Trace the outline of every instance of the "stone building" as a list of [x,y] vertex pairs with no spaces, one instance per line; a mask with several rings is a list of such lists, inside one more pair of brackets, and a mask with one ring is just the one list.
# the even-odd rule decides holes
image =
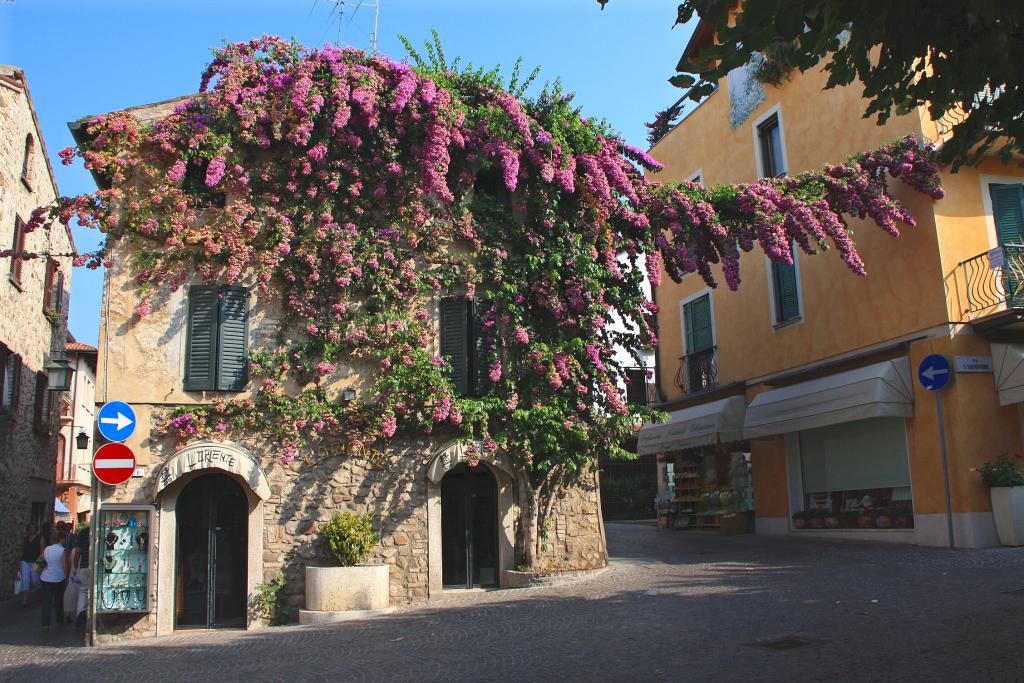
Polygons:
[[71,389],[63,393],[60,404],[60,433],[58,437],[56,466],[57,496],[69,510],[70,518],[76,525],[87,522],[90,514],[92,477],[91,460],[94,428],[96,417],[96,370],[97,348],[71,339],[66,344],[66,357],[74,372]]
[[[281,453],[257,439],[193,442],[182,447],[155,429],[171,409],[254,395],[247,373],[249,353],[274,351],[282,318],[282,301],[256,295],[254,284],[209,286],[196,277],[141,319],[134,317],[138,297],[129,244],[110,244],[111,265],[106,271],[99,347],[97,405],[117,400],[132,406],[138,426],[126,442],[136,456],[137,474],[124,485],[99,490],[101,544],[104,540],[103,510],[152,507],[132,522],[149,525],[148,596],[145,606],[126,614],[112,614],[102,603],[109,598],[101,588],[95,630],[97,641],[162,634],[185,628],[250,627],[261,623],[251,606],[257,585],[285,574],[292,609],[303,604],[303,569],[306,564],[332,564],[317,530],[338,512],[370,513],[381,540],[370,560],[390,565],[390,600],[395,605],[428,599],[446,589],[512,585],[522,554],[521,512],[529,503],[525,475],[504,458],[483,455],[470,466],[465,445],[443,434],[413,439],[394,438],[383,452],[353,454],[344,442],[308,447],[289,465],[281,464]],[[585,470],[554,499],[540,557],[544,569],[590,569],[606,565],[606,554],[596,475]],[[352,366],[328,390],[344,401],[361,394],[369,385],[369,369]],[[145,123],[171,112],[182,99],[126,110]],[[70,125],[81,146],[88,143],[83,121]],[[197,351],[200,339],[217,338],[206,357]],[[440,337],[442,301],[433,303],[432,312]],[[203,327],[201,316],[210,315],[213,332]],[[109,187],[108,178],[95,177],[100,187]]]
[[57,445],[56,403],[53,392],[47,390],[46,363],[64,353],[71,264],[74,248],[70,231],[59,223],[25,232],[33,211],[54,201],[58,192],[24,73],[18,68],[0,65],[0,249],[49,255],[34,259],[0,258],[3,275],[0,285],[0,493],[0,599],[10,596],[25,524],[30,521],[38,523],[51,520],[54,506],[54,464]]

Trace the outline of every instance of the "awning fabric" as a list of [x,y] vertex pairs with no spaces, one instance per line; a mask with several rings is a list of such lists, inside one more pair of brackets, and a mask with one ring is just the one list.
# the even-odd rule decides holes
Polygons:
[[744,424],[744,437],[753,438],[781,434],[859,420],[880,417],[908,417],[913,415],[913,387],[908,358],[899,358],[764,392],[756,396],[747,409]]
[[647,454],[689,448],[721,442],[741,441],[746,400],[742,395],[727,398],[671,412],[669,422],[659,424],[645,423],[640,431],[638,439],[638,454]]
[[70,510],[66,506],[59,498],[55,498],[54,509],[55,514],[70,514]]
[[994,380],[998,395],[1000,405],[1009,405],[1024,401],[1024,344],[991,343],[991,347],[993,363]]

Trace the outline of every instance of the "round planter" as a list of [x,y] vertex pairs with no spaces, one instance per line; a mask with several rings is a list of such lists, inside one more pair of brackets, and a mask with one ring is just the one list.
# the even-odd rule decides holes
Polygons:
[[1024,487],[992,487],[990,492],[996,529],[1000,543],[1007,546],[1019,546],[1024,545]]
[[893,524],[894,528],[905,529],[913,528],[914,524],[913,517],[908,515],[902,515],[893,517]]
[[825,527],[829,529],[834,529],[839,528],[840,524],[840,519],[836,516],[829,516],[825,518]]
[[880,515],[875,518],[875,523],[877,528],[886,529],[893,527],[893,520],[891,516],[887,515]]
[[825,524],[824,518],[818,517],[812,517],[810,520],[810,527],[813,529],[820,529],[824,528]]
[[875,524],[874,518],[869,515],[861,515],[858,519],[858,524],[859,528],[874,528]]
[[796,529],[803,529],[807,527],[807,520],[804,518],[796,518],[793,520],[793,524]]
[[377,610],[387,608],[389,604],[389,565],[374,565],[370,566],[338,567],[316,567],[306,566],[305,571],[305,602],[307,610],[321,611]]

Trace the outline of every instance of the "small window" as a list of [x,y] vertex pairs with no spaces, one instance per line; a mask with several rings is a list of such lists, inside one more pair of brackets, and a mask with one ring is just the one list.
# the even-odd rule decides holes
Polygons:
[[216,390],[221,391],[242,391],[248,382],[248,290],[244,287],[231,285],[219,286],[194,285],[188,289],[188,318],[185,365],[184,389],[188,391]]
[[440,301],[440,354],[450,362],[451,377],[457,393],[466,396],[482,396],[486,391],[489,383],[488,362],[491,346],[483,327],[484,317],[492,302],[482,299],[469,300],[464,297],[447,297]]
[[774,114],[757,126],[757,129],[761,159],[761,169],[762,177],[777,177],[786,175],[787,171],[784,164],[782,132],[780,127],[778,116]]
[[24,260],[16,255],[25,250],[25,234],[24,230],[25,226],[21,218],[16,216],[15,221],[14,233],[11,248],[14,253],[10,258],[11,260],[9,274],[10,280],[20,288],[22,271]]
[[710,294],[706,294],[685,304],[683,308],[685,333],[686,354],[690,354],[708,350],[714,346],[713,327],[711,317],[711,309]]
[[30,191],[32,190],[32,185],[34,168],[35,142],[32,134],[26,134],[21,180]]
[[695,393],[718,385],[717,356],[713,328],[711,294],[705,294],[684,304],[682,308],[685,347],[677,383],[687,393]]

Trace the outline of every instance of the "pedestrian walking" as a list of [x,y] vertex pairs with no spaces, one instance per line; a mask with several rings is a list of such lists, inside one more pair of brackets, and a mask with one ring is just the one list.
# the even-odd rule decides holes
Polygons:
[[86,617],[86,606],[88,601],[91,577],[89,562],[89,529],[86,525],[79,529],[78,533],[72,535],[72,549],[70,553],[70,573],[64,599],[64,611],[68,620],[74,620],[76,627],[84,624]]
[[19,568],[22,596],[22,608],[26,607],[32,591],[40,587],[40,581],[39,574],[34,571],[34,564],[41,555],[45,547],[42,536],[34,523],[30,522],[26,525],[26,531],[23,541],[23,546]]
[[52,543],[44,549],[42,558],[45,564],[40,575],[40,579],[42,591],[42,627],[44,632],[49,630],[51,611],[56,614],[56,620],[59,626],[64,623],[63,600],[67,574],[67,556],[63,543],[67,532],[63,528],[59,528],[53,532]]

